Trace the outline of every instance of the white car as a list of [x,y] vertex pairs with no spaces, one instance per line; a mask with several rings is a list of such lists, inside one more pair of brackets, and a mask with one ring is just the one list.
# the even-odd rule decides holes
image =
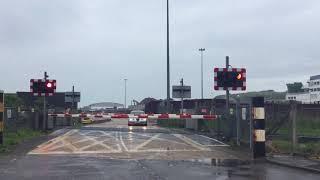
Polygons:
[[128,121],[128,126],[147,126],[147,116],[144,117],[144,113],[145,115],[144,111],[139,111],[135,110],[137,111],[131,111],[130,115],[131,114],[135,116],[139,116],[137,117],[130,117]]

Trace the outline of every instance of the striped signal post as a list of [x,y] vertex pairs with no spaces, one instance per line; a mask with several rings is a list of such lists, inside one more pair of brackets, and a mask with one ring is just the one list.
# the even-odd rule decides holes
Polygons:
[[4,122],[4,92],[0,90],[0,144],[1,146],[4,142],[3,138]]
[[264,101],[264,97],[253,97],[252,100],[253,123],[253,157],[254,159],[258,158],[262,158],[266,156],[266,152],[265,143],[266,140],[265,135],[265,114]]

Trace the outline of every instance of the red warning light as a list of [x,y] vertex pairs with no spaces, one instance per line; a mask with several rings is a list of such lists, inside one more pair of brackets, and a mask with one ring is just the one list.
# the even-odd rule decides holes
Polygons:
[[243,74],[239,73],[236,78],[237,80],[241,80],[242,79],[242,75]]
[[47,85],[47,88],[52,88],[53,87],[52,83],[47,83],[46,87]]

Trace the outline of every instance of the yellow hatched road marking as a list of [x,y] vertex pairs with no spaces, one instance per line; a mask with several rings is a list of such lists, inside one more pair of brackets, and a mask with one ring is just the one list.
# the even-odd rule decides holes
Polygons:
[[156,134],[156,135],[151,137],[151,138],[139,145],[135,148],[132,150],[135,151],[145,146],[151,142],[156,139],[160,136],[160,134]]
[[210,148],[206,147],[205,147],[202,145],[187,137],[179,134],[172,134],[175,136],[188,144],[197,149],[202,150],[210,150]]

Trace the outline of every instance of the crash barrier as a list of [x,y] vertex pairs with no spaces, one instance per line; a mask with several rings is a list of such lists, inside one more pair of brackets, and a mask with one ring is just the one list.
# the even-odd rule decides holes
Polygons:
[[265,157],[266,153],[265,146],[266,137],[265,139],[265,114],[264,101],[264,97],[254,97],[253,99],[252,97],[252,101],[253,121],[253,156],[254,158],[258,158]]
[[59,113],[52,113],[47,115],[54,117],[69,117],[76,118],[74,117],[83,118],[88,117],[93,118],[97,118],[116,119],[122,119],[137,118],[156,119],[199,119],[214,120],[218,118],[218,116],[216,115],[201,115],[181,114],[143,114],[136,116],[138,115],[128,114],[89,114],[83,113],[79,114]]

